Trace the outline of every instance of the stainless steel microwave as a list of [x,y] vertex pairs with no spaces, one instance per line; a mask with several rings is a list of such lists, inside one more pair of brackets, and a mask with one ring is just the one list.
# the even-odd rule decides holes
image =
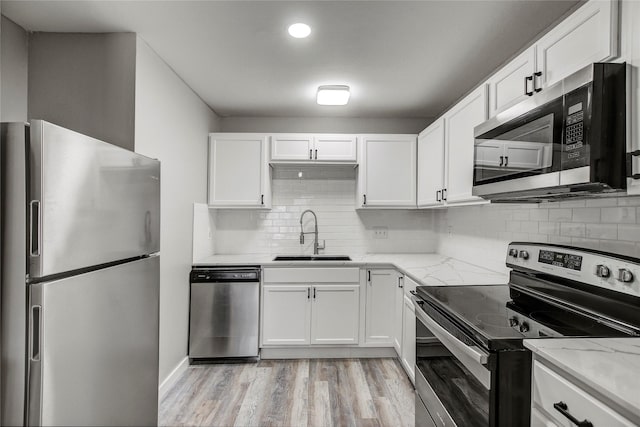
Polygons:
[[628,86],[627,81],[629,75],[626,64],[612,63],[594,63],[544,90],[534,94],[528,99],[498,114],[474,129],[475,143],[474,151],[473,194],[493,201],[516,202],[551,200],[559,198],[598,196],[625,191],[627,174],[626,159]]

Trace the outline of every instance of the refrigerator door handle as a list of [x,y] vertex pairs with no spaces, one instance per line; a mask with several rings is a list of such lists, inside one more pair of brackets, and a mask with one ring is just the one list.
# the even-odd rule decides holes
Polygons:
[[32,306],[30,328],[29,334],[31,339],[30,340],[30,359],[35,362],[40,361],[41,337],[41,306],[39,305]]
[[29,228],[30,232],[29,247],[29,251],[31,256],[40,256],[40,238],[41,222],[40,201],[36,200],[32,200],[29,205],[30,205],[29,214]]

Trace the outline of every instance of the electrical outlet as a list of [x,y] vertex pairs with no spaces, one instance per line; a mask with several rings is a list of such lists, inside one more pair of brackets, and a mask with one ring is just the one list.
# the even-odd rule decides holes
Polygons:
[[373,227],[373,238],[376,239],[387,239],[388,237],[388,227]]

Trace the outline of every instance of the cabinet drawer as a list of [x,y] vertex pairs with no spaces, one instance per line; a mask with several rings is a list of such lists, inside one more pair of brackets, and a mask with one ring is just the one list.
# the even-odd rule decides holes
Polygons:
[[311,268],[264,268],[263,283],[359,283],[359,268]]
[[594,427],[604,427],[633,426],[635,425],[593,396],[584,391],[567,379],[548,368],[538,361],[534,361],[533,374],[533,408],[539,408],[549,416],[557,425],[570,427],[575,425],[569,419],[558,410],[554,408],[554,403],[563,402],[566,406],[566,411],[580,421],[587,420],[591,422]]

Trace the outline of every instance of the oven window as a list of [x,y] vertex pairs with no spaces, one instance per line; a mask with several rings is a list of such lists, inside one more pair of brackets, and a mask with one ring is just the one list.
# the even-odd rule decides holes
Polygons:
[[560,170],[561,165],[563,116],[563,99],[559,98],[476,138],[474,154],[474,185],[486,184],[511,179],[547,173]]
[[[439,401],[455,423],[460,426],[485,427],[489,425],[490,392],[439,342],[420,320],[416,319],[416,367],[425,378]],[[430,404],[428,399],[425,399],[425,403],[432,416],[440,411],[435,408],[429,408]]]

